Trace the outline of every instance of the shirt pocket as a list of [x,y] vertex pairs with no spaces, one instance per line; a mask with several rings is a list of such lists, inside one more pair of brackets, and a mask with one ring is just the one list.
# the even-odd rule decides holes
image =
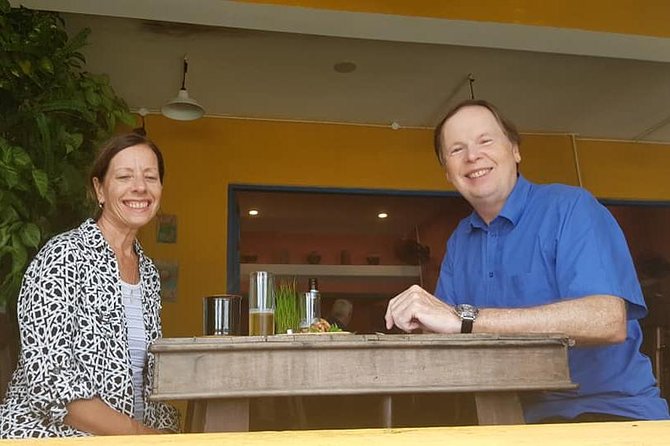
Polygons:
[[533,271],[510,275],[508,279],[508,289],[510,294],[506,300],[515,307],[530,307],[550,303],[557,300],[557,290],[546,271]]

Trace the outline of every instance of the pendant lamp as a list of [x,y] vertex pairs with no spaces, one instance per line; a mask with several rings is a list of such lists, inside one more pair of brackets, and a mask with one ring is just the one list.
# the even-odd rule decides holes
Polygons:
[[204,108],[193,99],[189,97],[186,88],[186,76],[188,68],[188,64],[185,56],[183,63],[183,72],[181,89],[176,97],[172,99],[161,108],[161,113],[165,116],[171,119],[185,121],[195,120],[203,116],[204,112]]
[[145,107],[141,107],[138,111],[138,113],[141,117],[141,127],[136,128],[131,131],[142,136],[147,136],[145,121],[145,117],[149,114],[149,110]]

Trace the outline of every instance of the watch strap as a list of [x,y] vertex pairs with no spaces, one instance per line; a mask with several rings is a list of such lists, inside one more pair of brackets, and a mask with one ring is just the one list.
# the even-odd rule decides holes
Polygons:
[[461,333],[471,333],[473,328],[473,319],[467,318],[462,318]]

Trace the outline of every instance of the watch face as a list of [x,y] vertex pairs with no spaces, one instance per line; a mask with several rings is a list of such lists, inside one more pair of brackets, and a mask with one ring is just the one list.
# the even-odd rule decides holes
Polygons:
[[467,304],[460,304],[455,307],[455,309],[458,315],[463,319],[468,319],[475,320],[478,314],[478,310],[475,306]]

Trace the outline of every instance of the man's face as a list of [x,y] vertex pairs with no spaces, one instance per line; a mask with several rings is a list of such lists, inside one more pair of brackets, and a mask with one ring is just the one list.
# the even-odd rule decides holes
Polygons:
[[466,106],[447,120],[442,129],[443,146],[442,153],[445,164],[447,178],[484,219],[489,222],[499,213],[515,184],[517,175],[517,164],[521,159],[518,146],[511,143],[492,113],[487,108],[480,106]]

